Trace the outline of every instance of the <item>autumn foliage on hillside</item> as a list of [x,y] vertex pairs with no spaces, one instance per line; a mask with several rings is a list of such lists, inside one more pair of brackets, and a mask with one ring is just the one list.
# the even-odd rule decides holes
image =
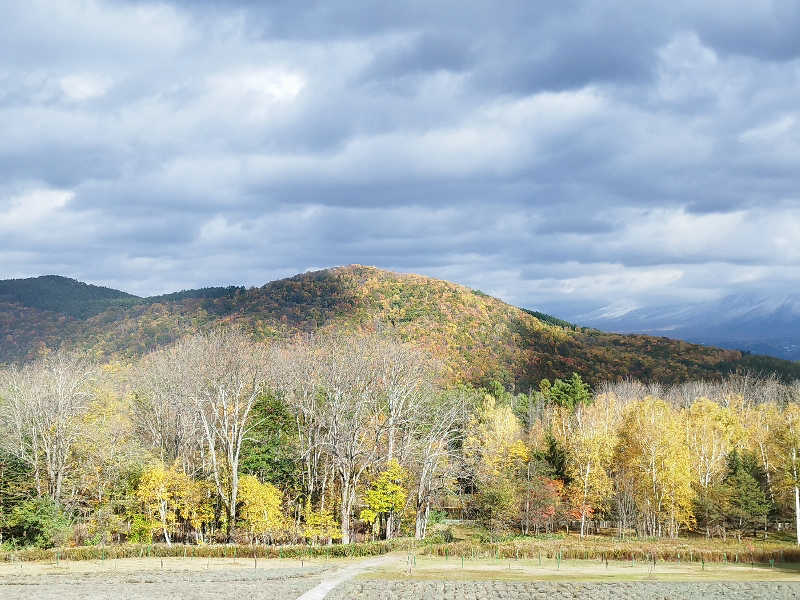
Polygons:
[[482,384],[493,380],[525,390],[543,378],[567,377],[579,371],[589,383],[632,377],[650,381],[674,382],[700,378],[716,378],[740,368],[775,373],[787,380],[800,377],[800,366],[789,362],[652,336],[611,334],[582,328],[539,313],[522,310],[467,287],[418,275],[392,273],[374,268],[355,265],[302,274],[249,289],[232,287],[190,291],[150,299],[112,298],[104,310],[85,318],[10,302],[0,304],[0,363],[34,359],[44,347],[52,349],[63,343],[92,351],[95,357],[132,359],[191,334],[220,324],[235,323],[246,326],[260,339],[276,339],[316,331],[390,331],[402,340],[413,342],[443,362],[448,380]]

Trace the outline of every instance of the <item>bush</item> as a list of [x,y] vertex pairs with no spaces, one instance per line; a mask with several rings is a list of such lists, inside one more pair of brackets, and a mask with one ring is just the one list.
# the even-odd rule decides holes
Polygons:
[[431,530],[429,534],[425,537],[425,543],[430,544],[447,544],[453,542],[455,538],[452,529],[449,527],[438,527]]
[[153,540],[153,532],[157,525],[148,516],[140,514],[135,514],[131,519],[128,540],[135,544],[152,544]]
[[428,525],[438,525],[444,523],[448,516],[446,512],[434,509],[430,511],[428,519]]
[[70,533],[70,520],[64,513],[59,505],[50,499],[45,497],[26,501],[14,507],[6,520],[6,524],[11,538],[21,545],[42,548],[50,548],[56,545],[63,545]]

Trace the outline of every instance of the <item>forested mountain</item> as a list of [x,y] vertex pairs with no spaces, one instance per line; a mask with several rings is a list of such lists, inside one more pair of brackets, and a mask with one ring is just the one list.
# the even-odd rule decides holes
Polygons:
[[77,318],[86,318],[99,313],[114,305],[128,305],[140,299],[130,294],[105,287],[88,284],[64,277],[53,275],[32,278],[4,280],[0,281],[0,302],[20,305],[25,307],[54,312]]
[[544,378],[565,377],[578,371],[591,383],[628,377],[667,382],[718,377],[737,368],[774,372],[786,379],[800,378],[800,364],[659,337],[615,334],[584,328],[538,312],[522,310],[464,286],[417,275],[399,274],[357,265],[305,273],[256,288],[228,287],[185,291],[152,298],[139,298],[129,294],[53,276],[0,282],[0,362],[27,361],[46,349],[68,344],[90,350],[96,357],[128,359],[219,323],[238,323],[253,331],[259,339],[278,338],[319,329],[347,331],[389,329],[402,339],[417,343],[443,362],[450,380],[482,383],[492,379],[524,389]]

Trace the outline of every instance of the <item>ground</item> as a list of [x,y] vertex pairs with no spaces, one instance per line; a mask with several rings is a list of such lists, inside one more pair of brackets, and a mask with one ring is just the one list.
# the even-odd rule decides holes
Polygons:
[[611,598],[615,600],[718,599],[733,600],[759,598],[800,600],[800,565],[760,566],[721,564],[658,563],[655,567],[640,562],[558,561],[477,559],[473,560],[450,559],[395,553],[379,560],[269,560],[174,558],[129,559],[73,562],[0,563],[0,597],[4,600],[46,600],[109,599],[154,600],[163,598],[192,600],[251,599],[285,600],[298,598],[325,582],[334,580],[346,569],[354,578],[340,582],[326,597],[330,600],[371,600],[405,598],[440,600],[516,599],[579,600]]

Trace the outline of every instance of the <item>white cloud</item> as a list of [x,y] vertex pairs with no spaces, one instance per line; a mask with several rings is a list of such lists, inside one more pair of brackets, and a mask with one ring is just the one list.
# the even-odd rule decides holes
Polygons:
[[60,78],[59,83],[64,94],[71,100],[78,101],[82,101],[102,96],[109,90],[112,84],[112,80],[102,75],[92,74],[72,74]]
[[51,218],[64,209],[69,201],[75,196],[74,192],[67,190],[43,189],[35,189],[13,197],[7,201],[7,209],[0,208],[0,229],[13,230],[39,224],[46,224],[47,220]]

